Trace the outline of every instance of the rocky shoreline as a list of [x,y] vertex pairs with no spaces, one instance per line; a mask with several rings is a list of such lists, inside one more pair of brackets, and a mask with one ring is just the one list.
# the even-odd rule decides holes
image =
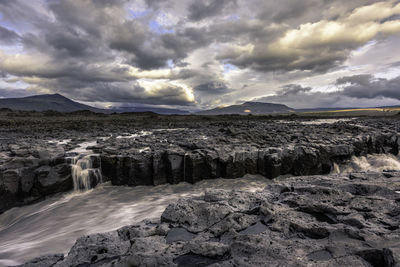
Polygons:
[[[314,175],[331,173],[334,163],[342,163],[352,157],[375,153],[386,153],[395,154],[399,153],[400,137],[398,133],[400,122],[395,118],[385,120],[369,119],[327,121],[293,120],[284,121],[276,120],[254,121],[249,120],[184,123],[185,127],[177,128],[175,124],[168,128],[161,128],[155,124],[152,128],[139,127],[118,129],[110,132],[108,136],[91,135],[85,131],[56,137],[49,137],[46,131],[36,132],[34,136],[25,134],[20,136],[12,132],[4,133],[5,138],[0,140],[0,213],[10,208],[35,202],[49,195],[74,189],[71,171],[71,157],[80,154],[72,151],[87,141],[89,146],[82,148],[92,153],[91,160],[94,168],[101,170],[104,181],[111,181],[113,185],[154,185],[184,182],[194,183],[203,179],[224,178],[237,178],[247,174],[260,174],[270,179],[282,175]],[[89,181],[92,187],[96,185],[97,180],[89,176]]]
[[43,256],[23,265],[24,267],[67,266],[257,266],[378,266],[389,267],[400,266],[400,172],[384,172],[382,173],[354,173],[347,175],[305,176],[279,179],[256,193],[236,191],[211,190],[204,193],[201,197],[181,199],[167,207],[159,221],[144,221],[140,224],[128,226],[112,232],[85,236],[78,239],[66,257],[61,254]]

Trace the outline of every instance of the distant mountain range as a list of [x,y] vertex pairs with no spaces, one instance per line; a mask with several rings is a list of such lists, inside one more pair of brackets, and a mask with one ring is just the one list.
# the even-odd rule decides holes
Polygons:
[[110,109],[102,109],[79,103],[72,100],[59,94],[45,94],[43,95],[38,95],[20,98],[10,98],[0,99],[0,108],[8,108],[13,110],[32,111],[47,111],[49,110],[61,112],[73,112],[78,111],[87,110],[98,113],[110,113],[117,112],[115,113],[134,112],[152,112],[160,114],[190,114],[189,112],[177,109],[158,108],[148,107],[113,107]]
[[244,115],[251,114],[258,115],[262,114],[281,113],[289,113],[297,111],[287,106],[282,104],[264,103],[258,102],[246,102],[239,105],[233,105],[225,107],[217,108],[212,109],[198,112],[195,114],[204,115],[214,115],[233,114],[237,114]]
[[76,102],[59,94],[46,94],[42,95],[38,95],[21,98],[10,98],[0,99],[0,108],[8,108],[13,110],[32,111],[47,111],[49,110],[61,112],[71,112],[84,110],[88,110],[94,112],[100,113],[104,113],[105,110],[93,107]]
[[[74,101],[59,94],[45,94],[43,95],[39,95],[20,98],[8,98],[0,99],[0,108],[6,108],[14,110],[33,111],[46,111],[51,110],[61,112],[72,112],[86,110],[98,113],[107,113],[142,112],[152,112],[160,114],[176,114],[185,115],[192,114],[187,111],[176,109],[149,107],[113,107],[109,109],[102,109],[79,103]],[[280,114],[300,112],[320,112],[337,110],[356,109],[361,109],[359,108],[321,108],[299,109],[294,109],[282,104],[278,104],[257,102],[245,102],[245,103],[196,112],[195,115],[224,115],[233,114],[246,115],[251,114],[255,115],[270,114]],[[378,107],[384,109],[398,107],[396,106]]]
[[109,109],[113,112],[121,113],[128,112],[153,112],[159,114],[163,114],[168,115],[173,114],[182,115],[186,115],[190,114],[190,112],[182,110],[176,109],[163,108],[147,107],[112,107]]

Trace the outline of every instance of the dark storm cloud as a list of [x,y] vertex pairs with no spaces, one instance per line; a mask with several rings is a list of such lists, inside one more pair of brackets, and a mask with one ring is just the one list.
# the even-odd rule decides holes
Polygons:
[[[256,1],[259,6],[255,13],[258,20],[264,27],[253,35],[246,44],[251,44],[251,49],[244,50],[233,46],[220,53],[217,58],[244,69],[248,68],[264,72],[279,71],[291,71],[296,70],[323,73],[341,64],[348,58],[351,51],[363,45],[383,32],[390,31],[384,24],[387,18],[393,18],[389,13],[386,17],[379,9],[394,7],[395,2],[387,2],[387,7],[382,7],[383,2],[379,3],[375,1],[345,1],[341,0],[329,1],[303,0],[297,1],[283,0],[278,2],[272,1]],[[377,4],[373,11],[381,15],[383,17],[364,20],[365,17],[358,8],[369,4]],[[368,36],[364,35],[366,28],[374,30]],[[273,22],[278,23],[271,27],[267,27]],[[243,39],[243,35],[238,32],[237,34]],[[371,25],[372,21],[376,25]],[[361,26],[364,22],[365,26]]]
[[[89,53],[95,57],[101,56],[101,54],[111,54],[111,50],[122,51],[126,63],[139,68],[148,70],[155,69],[167,66],[168,59],[178,63],[187,56],[187,54],[197,47],[208,44],[211,40],[205,41],[206,36],[202,30],[188,28],[184,28],[173,33],[152,32],[148,24],[151,21],[145,20],[121,20],[121,16],[127,16],[126,11],[123,5],[124,1],[118,1],[111,4],[100,4],[95,1],[86,1],[83,3],[90,3],[77,5],[72,1],[56,1],[50,3],[49,7],[57,18],[57,25],[50,25],[46,31],[47,44],[57,51],[62,55],[79,56],[85,56]],[[95,51],[97,47],[101,48],[101,51]],[[110,10],[114,11],[110,16]]]
[[92,45],[90,40],[84,38],[77,33],[72,31],[58,29],[49,33],[45,33],[45,39],[48,45],[55,49],[55,51],[59,51],[59,55],[65,54],[65,57],[81,57],[87,55],[89,49]]
[[[149,104],[162,104],[185,105],[192,104],[193,100],[187,98],[185,90],[178,86],[166,85],[159,89],[148,92],[143,88],[137,85],[133,86],[124,83],[133,82],[137,79],[129,73],[129,69],[113,64],[116,57],[122,57],[124,62],[143,70],[150,70],[165,66],[168,60],[178,63],[191,49],[191,45],[198,45],[200,34],[195,35],[191,29],[187,37],[182,33],[178,36],[152,33],[145,21],[121,20],[121,16],[126,16],[126,11],[123,5],[126,1],[72,1],[50,1],[48,7],[55,18],[42,23],[36,32],[24,34],[21,38],[25,49],[33,54],[37,52],[46,56],[42,61],[40,57],[36,57],[5,63],[0,63],[3,73],[8,73],[20,77],[38,77],[31,87],[39,91],[43,88],[59,92],[78,100],[123,102],[136,101]],[[13,10],[13,7],[20,9],[19,1],[7,5],[7,13],[23,20],[24,14],[17,10]],[[176,77],[184,78],[190,76],[190,70],[176,74]],[[41,22],[32,17],[31,21]],[[175,42],[180,45],[174,46]]]
[[[14,64],[5,64],[0,61],[0,68],[3,68],[3,73],[7,73],[19,77],[38,77],[44,79],[54,79],[59,80],[60,83],[64,82],[70,79],[85,82],[97,82],[95,81],[104,82],[127,81],[134,79],[122,68],[110,68],[104,65],[98,66],[91,64],[74,60],[63,62],[44,62],[36,61],[35,58],[31,59],[29,58],[25,61],[21,61]],[[36,66],[40,64],[40,67]]]
[[300,85],[293,84],[289,84],[282,87],[282,89],[279,93],[278,95],[282,97],[286,96],[302,94],[307,93],[308,93],[313,89],[310,87],[303,87]]
[[336,85],[342,88],[335,91],[327,92],[320,92],[312,91],[312,88],[294,84],[287,85],[283,87],[274,95],[255,99],[255,101],[279,103],[283,103],[293,107],[301,108],[314,107],[350,107],[367,106],[376,106],[375,101],[384,99],[389,100],[394,103],[396,100],[400,100],[400,76],[392,79],[377,79],[370,75],[357,75],[353,76],[343,77],[337,80]]
[[254,70],[265,72],[276,71],[291,71],[295,70],[319,72],[326,72],[326,71],[341,64],[345,60],[346,60],[350,51],[350,48],[334,49],[327,47],[315,47],[314,50],[310,48],[304,50],[300,53],[287,52],[283,51],[269,51],[265,50],[265,45],[260,44],[255,46],[253,50],[248,54],[233,50],[228,50],[220,54],[217,58],[239,67],[242,68],[250,68]]
[[[108,1],[104,0],[58,0],[46,1],[0,0],[1,23],[0,28],[0,42],[18,50],[18,56],[0,52],[0,73],[11,74],[38,91],[55,91],[83,101],[136,101],[140,103],[185,105],[213,100],[217,94],[221,99],[235,91],[227,85],[237,85],[228,79],[247,72],[247,78],[267,76],[274,72],[281,76],[285,73],[300,73],[307,76],[326,72],[348,60],[350,52],[374,39],[378,39],[397,31],[397,27],[385,27],[384,22],[396,22],[397,14],[390,14],[380,6],[373,7],[379,18],[368,21],[351,17],[356,8],[378,2],[371,0],[297,0],[266,1],[212,0],[203,1],[187,0],[146,0],[139,2],[127,0]],[[354,97],[372,86],[378,86],[379,96],[394,97],[393,82],[365,78],[361,81],[353,80],[339,86],[350,86],[340,94],[347,97]],[[276,101],[286,98],[306,100],[310,95],[317,96],[322,104],[328,103],[331,94],[314,94],[310,88],[303,88],[296,85],[290,85],[282,88],[274,97]],[[140,79],[157,81],[162,80],[163,84],[159,89],[144,88],[138,83]],[[223,66],[228,62],[236,71],[229,73],[223,73]],[[366,28],[377,31],[365,37]],[[195,100],[188,98],[188,90],[196,96]],[[381,2],[391,8],[396,2]],[[338,30],[337,34],[330,35],[331,29]],[[251,90],[251,86],[241,90]],[[284,82],[296,80],[291,78]],[[366,95],[372,97],[374,92]],[[181,87],[172,84],[186,85]]]
[[212,82],[210,82],[198,85],[194,87],[195,94],[196,93],[206,94],[215,95],[224,94],[229,92],[233,90],[229,89],[227,85],[222,82],[214,81]]
[[236,0],[210,0],[208,1],[195,1],[190,5],[188,9],[189,13],[189,19],[196,21],[197,21],[210,17],[217,15],[225,8],[230,5],[234,5],[236,4]]
[[343,94],[350,97],[359,98],[367,98],[371,99],[379,97],[384,97],[396,99],[400,100],[400,76],[392,79],[375,78],[371,75],[357,75],[355,76],[344,77],[337,80],[337,85],[345,85],[343,90]]
[[287,105],[293,108],[318,108],[341,107],[353,107],[358,105],[359,103],[356,104],[356,100],[353,98],[345,96],[339,92],[328,92],[330,93],[310,91],[313,89],[309,87],[303,87],[300,85],[286,85],[279,91],[275,95],[259,98],[254,99],[254,101],[264,102],[271,103],[278,103]]
[[[132,103],[139,103],[157,105],[173,105],[190,106],[194,104],[192,99],[188,98],[187,94],[184,88],[175,85],[167,84],[151,90],[147,90],[138,83],[134,82],[127,83],[125,82],[84,82],[72,79],[64,78],[65,79],[49,80],[44,81],[37,86],[44,86],[49,88],[53,88],[53,92],[61,93],[66,96],[73,99],[90,102],[109,102]],[[35,91],[36,87],[34,85],[29,88],[31,91]]]
[[345,0],[295,0],[265,1],[261,0],[255,2],[258,7],[256,11],[257,18],[261,20],[292,25],[297,26],[302,23],[315,22],[325,19],[330,20],[336,20],[344,14],[358,7],[371,4],[377,2],[376,0],[355,0],[351,1]]
[[145,0],[145,4],[146,3],[148,7],[153,8],[157,8],[161,5],[169,1],[165,0]]
[[136,102],[146,104],[151,104],[156,105],[162,103],[165,105],[180,105],[185,106],[194,104],[186,99],[183,88],[176,86],[170,86],[166,87],[161,90],[149,93],[144,88],[137,84],[113,83],[96,83],[90,84],[90,88],[85,87],[85,90],[76,90],[72,96],[79,96],[79,99],[85,101],[116,102],[125,103]]
[[20,39],[19,35],[15,32],[6,28],[0,26],[0,43],[7,44],[7,45],[12,44],[16,42]]

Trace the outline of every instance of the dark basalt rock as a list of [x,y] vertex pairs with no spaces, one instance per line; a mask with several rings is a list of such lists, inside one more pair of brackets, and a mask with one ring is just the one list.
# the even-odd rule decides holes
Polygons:
[[339,266],[392,267],[400,265],[400,193],[400,176],[392,172],[390,178],[386,173],[358,173],[350,175],[304,176],[281,179],[254,193],[250,192],[215,190],[208,190],[200,197],[181,199],[167,207],[161,217],[161,221],[144,221],[140,224],[124,227],[116,231],[104,234],[97,234],[80,238],[65,258],[59,257],[56,263],[47,261],[46,257],[37,259],[23,266],[199,266]]
[[[97,140],[97,145],[90,147],[99,156],[93,156],[93,167],[102,169],[103,181],[110,181],[114,185],[155,185],[184,182],[194,183],[205,179],[242,177],[246,174],[260,174],[270,179],[283,175],[317,175],[330,173],[334,163],[342,163],[352,157],[374,153],[398,153],[400,142],[400,125],[396,119],[384,120],[364,119],[330,124],[312,125],[302,124],[302,120],[289,120],[284,122],[262,119],[254,121],[240,117],[236,120],[226,118],[219,121],[186,121],[180,124],[186,128],[173,128],[170,124],[164,129],[145,128],[141,125],[129,129],[128,124],[120,125],[112,124],[98,132],[84,133],[74,130],[70,135],[61,137],[60,133],[51,133],[51,137],[72,139],[69,144],[59,145],[47,142],[43,139],[49,138],[48,133],[39,131],[32,138],[31,134],[20,135],[13,139],[8,138],[0,139],[0,199],[0,213],[12,207],[34,202],[48,195],[72,189],[71,171],[68,150],[75,148],[82,142]],[[160,128],[163,123],[159,122],[152,127]],[[14,132],[6,134],[14,137]],[[102,134],[108,138],[99,138]],[[98,182],[93,179],[93,186]]]
[[71,190],[73,186],[71,175],[71,168],[69,164],[61,163],[53,166],[45,165],[40,166],[39,163],[35,166],[25,167],[14,169],[10,169],[0,170],[0,194],[1,198],[0,205],[0,213],[12,207],[31,203],[40,199],[48,195],[54,194],[58,192],[63,192]]

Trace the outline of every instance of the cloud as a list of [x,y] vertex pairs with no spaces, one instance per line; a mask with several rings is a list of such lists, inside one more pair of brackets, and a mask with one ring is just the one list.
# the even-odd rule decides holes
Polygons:
[[2,43],[8,45],[12,44],[18,41],[19,41],[20,37],[19,36],[16,32],[13,31],[8,29],[1,26],[0,27],[0,43]]
[[223,9],[236,4],[236,0],[210,0],[206,1],[195,1],[190,5],[188,9],[189,11],[189,19],[196,21],[197,21],[210,17],[214,16],[219,14]]
[[133,82],[129,83],[123,82],[83,82],[72,80],[65,80],[61,82],[57,79],[47,80],[38,79],[30,81],[31,85],[28,89],[32,92],[38,92],[43,93],[54,92],[61,93],[70,98],[77,100],[89,102],[102,102],[137,103],[157,105],[173,105],[190,106],[195,104],[192,92],[188,87],[166,82],[159,82],[156,84],[146,84],[146,82]]
[[293,84],[289,84],[282,87],[282,90],[280,91],[279,96],[283,97],[288,96],[303,94],[307,94],[311,92],[312,88],[310,87],[303,87],[300,85]]
[[306,87],[296,84],[290,84],[283,87],[274,95],[253,99],[255,101],[279,103],[283,103],[296,108],[335,107],[371,107],[389,105],[400,105],[400,76],[392,79],[375,78],[371,75],[356,75],[354,76],[348,76],[337,79],[336,84],[336,90],[328,92],[315,91],[310,87]]
[[35,94],[33,92],[29,92],[24,89],[5,88],[0,88],[0,98],[16,98],[28,96]]
[[330,93],[316,92],[312,92],[312,88],[308,87],[304,87],[300,85],[294,84],[286,85],[282,88],[274,95],[258,98],[253,99],[253,101],[261,102],[274,103],[285,104],[293,108],[303,108],[322,107],[326,107],[341,106],[340,103],[341,99],[340,95]]
[[[398,1],[344,0],[321,1],[317,0],[279,1],[209,0],[205,1],[185,0],[118,0],[114,1],[98,0],[64,0],[44,1],[2,0],[0,6],[0,87],[11,76],[16,82],[12,86],[29,88],[29,92],[44,93],[58,92],[80,101],[111,102],[169,105],[185,105],[203,107],[234,103],[239,99],[249,99],[267,95],[268,100],[281,101],[289,99],[294,105],[296,98],[304,104],[310,96],[320,99],[315,104],[326,105],[334,104],[331,93],[317,93],[310,79],[324,78],[323,74],[336,73],[331,76],[330,83],[338,77],[351,76],[352,70],[359,69],[356,73],[373,73],[374,68],[361,72],[366,64],[383,66],[378,71],[392,71],[392,76],[396,74],[392,61],[386,56],[387,52],[369,54],[362,60],[351,60],[367,43],[371,51],[379,48],[382,43],[387,43],[387,47],[397,47],[400,39],[394,37],[400,32],[400,5]],[[381,81],[371,78],[368,82],[379,89],[370,89],[368,96],[389,99],[394,93],[387,81]],[[352,99],[363,90],[358,88],[368,85],[348,81],[347,84],[337,84],[340,90],[347,86],[352,86],[345,95],[344,91],[337,100]]]
[[340,64],[348,57],[351,50],[356,48],[375,38],[400,32],[400,20],[392,17],[400,14],[400,3],[397,5],[390,1],[388,2],[379,2],[371,5],[358,8],[347,14],[334,20],[328,20],[324,19],[317,22],[310,22],[299,25],[297,28],[287,30],[278,38],[272,42],[267,44],[263,43],[257,43],[241,45],[230,45],[227,50],[219,55],[219,58],[226,60],[230,63],[245,68],[249,67],[258,70],[265,71],[284,70],[288,71],[295,70],[310,70],[320,72],[326,71]]
[[226,84],[222,83],[224,82],[213,81],[213,82],[204,83],[196,86],[194,88],[195,92],[199,92],[203,94],[207,94],[216,95],[223,94],[231,91]]
[[356,75],[354,76],[343,77],[337,80],[337,85],[345,85],[343,90],[343,94],[350,97],[358,98],[362,98],[373,99],[379,97],[383,97],[395,99],[400,100],[400,76],[393,79],[374,78],[372,75]]

